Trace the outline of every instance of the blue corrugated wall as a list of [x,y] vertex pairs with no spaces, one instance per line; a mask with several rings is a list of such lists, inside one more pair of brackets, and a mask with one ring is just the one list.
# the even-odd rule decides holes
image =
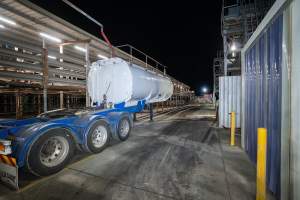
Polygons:
[[257,148],[257,128],[264,127],[268,129],[267,154],[267,182],[268,188],[278,196],[280,193],[280,152],[281,130],[281,79],[282,57],[282,37],[283,17],[281,15],[276,18],[264,32],[256,41],[253,46],[246,51],[245,56],[245,72],[244,70],[245,80],[245,148],[251,160],[256,164]]

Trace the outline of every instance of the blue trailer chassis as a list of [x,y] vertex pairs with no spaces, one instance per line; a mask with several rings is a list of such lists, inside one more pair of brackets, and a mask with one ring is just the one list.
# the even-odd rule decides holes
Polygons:
[[100,120],[105,121],[109,126],[111,135],[113,138],[117,138],[117,131],[120,118],[125,116],[129,118],[132,126],[133,124],[133,120],[132,113],[140,112],[144,107],[146,101],[138,101],[135,106],[126,107],[124,103],[116,105],[111,109],[97,109],[97,108],[81,110],[78,114],[71,114],[66,116],[58,117],[53,119],[41,116],[33,118],[21,120],[6,120],[4,119],[0,120],[0,140],[7,140],[11,141],[11,153],[9,156],[16,158],[18,168],[26,166],[26,158],[32,144],[40,137],[49,130],[57,128],[64,128],[72,135],[73,141],[85,151],[89,151],[87,144],[87,134],[94,123]]

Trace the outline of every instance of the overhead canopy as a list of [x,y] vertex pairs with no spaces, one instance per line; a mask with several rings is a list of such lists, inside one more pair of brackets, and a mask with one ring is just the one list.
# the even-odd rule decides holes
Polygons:
[[[108,45],[102,40],[73,25],[26,0],[4,0],[0,2],[0,16],[15,23],[13,24],[0,21],[0,25],[5,27],[0,29],[0,80],[9,83],[21,83],[33,85],[34,84],[39,85],[43,79],[43,62],[42,51],[43,39],[39,33],[45,33],[63,41],[61,42],[76,41],[78,43],[63,46],[63,54],[59,47],[49,46],[55,44],[50,40],[45,40],[48,46],[49,80],[49,86],[72,86],[85,88],[86,70],[86,53],[84,52],[86,41],[89,41],[89,61],[91,62],[111,56],[110,49]],[[164,73],[139,59],[134,57],[116,47],[116,56],[128,61],[132,59],[132,62],[140,66],[146,67],[158,73]],[[188,86],[170,77],[177,87],[180,87],[187,91],[190,90]],[[80,48],[75,48],[76,45]]]

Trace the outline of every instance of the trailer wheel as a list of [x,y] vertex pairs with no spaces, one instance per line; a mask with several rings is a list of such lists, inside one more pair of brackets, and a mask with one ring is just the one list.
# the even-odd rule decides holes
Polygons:
[[87,136],[87,143],[89,150],[93,153],[99,153],[106,148],[106,147],[109,143],[111,135],[109,129],[109,125],[104,121],[100,120],[93,125],[89,131],[88,135]]
[[30,172],[38,176],[45,176],[53,174],[61,170],[68,164],[74,153],[75,147],[71,136],[66,129],[52,129],[36,140],[32,146],[28,154],[27,159],[27,167]]
[[127,140],[130,134],[131,130],[131,125],[130,121],[128,117],[124,117],[120,119],[118,126],[118,132],[117,130],[118,138],[122,141],[123,141]]

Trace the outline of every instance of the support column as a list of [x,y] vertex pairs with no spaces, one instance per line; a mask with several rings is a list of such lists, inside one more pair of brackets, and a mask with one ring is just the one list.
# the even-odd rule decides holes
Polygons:
[[23,108],[22,97],[20,93],[19,94],[19,90],[16,94],[16,119],[22,119],[23,115]]
[[224,34],[223,39],[224,45],[223,43],[224,49],[224,76],[227,76],[227,59],[228,53],[227,40],[227,36],[225,35]]
[[70,107],[70,95],[67,95],[67,109],[71,108]]
[[150,114],[150,120],[153,121],[153,104],[151,104],[153,103],[149,104]]
[[64,107],[64,96],[63,91],[60,91],[60,109],[63,109]]
[[43,58],[42,63],[43,61],[43,103],[44,103],[43,107],[43,111],[46,112],[47,112],[47,92],[49,76],[48,71],[48,48],[47,50],[44,40],[43,42],[43,46],[42,53],[43,57],[41,58]]
[[4,113],[7,113],[9,109],[8,108],[8,100],[7,102],[8,95],[4,95],[4,105],[3,109]]
[[38,110],[38,114],[42,113],[41,112],[41,96],[39,93],[37,98]]
[[86,66],[86,107],[90,107],[91,106],[90,97],[88,91],[88,86],[87,88],[88,80],[87,82],[88,78],[88,75],[90,66],[89,53],[89,43],[86,43],[86,52],[85,56]]

